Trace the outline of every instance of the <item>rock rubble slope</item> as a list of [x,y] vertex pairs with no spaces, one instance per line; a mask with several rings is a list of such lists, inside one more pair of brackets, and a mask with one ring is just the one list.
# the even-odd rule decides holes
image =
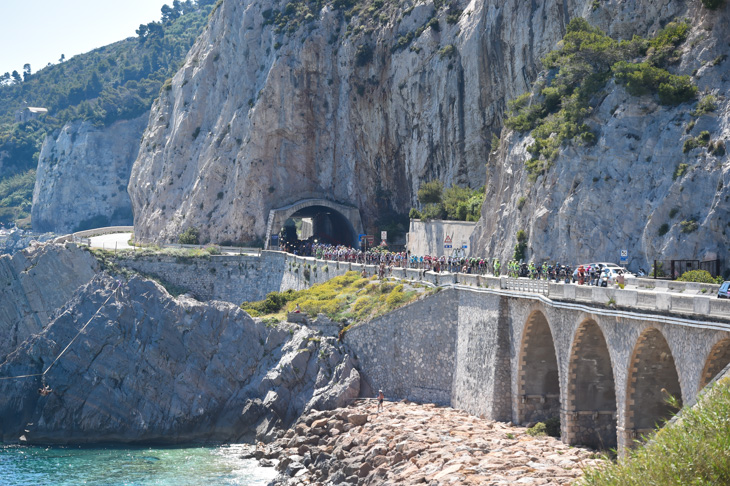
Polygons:
[[280,474],[273,485],[335,484],[374,485],[446,484],[507,486],[515,484],[544,485],[571,484],[582,475],[583,468],[602,463],[591,450],[569,447],[553,437],[533,437],[527,434],[525,428],[481,419],[455,409],[401,402],[386,403],[383,411],[378,414],[375,400],[325,412],[312,412],[304,416],[280,439],[253,453],[266,465],[273,459]]
[[[279,428],[285,428],[305,411],[343,406],[359,394],[360,377],[347,353],[330,338],[323,338],[308,329],[293,325],[269,327],[256,321],[234,305],[214,301],[202,303],[186,297],[173,298],[155,282],[135,277],[123,284],[101,274],[80,290],[44,330],[24,341],[0,367],[0,377],[39,373],[48,367],[87,322],[88,326],[42,379],[0,380],[0,432],[4,441],[61,444],[65,443],[144,442],[175,443],[197,441],[237,441],[276,436]],[[43,398],[36,390],[45,382],[54,392]]]

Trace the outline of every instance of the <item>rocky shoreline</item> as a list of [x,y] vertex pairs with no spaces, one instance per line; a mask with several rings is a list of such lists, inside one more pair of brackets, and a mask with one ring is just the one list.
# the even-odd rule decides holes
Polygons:
[[451,408],[405,402],[386,402],[383,412],[377,413],[377,403],[373,400],[359,400],[348,407],[327,411],[313,411],[303,416],[281,437],[268,444],[260,443],[242,458],[255,457],[262,466],[276,467],[280,474],[269,486],[320,484],[378,485],[383,484],[412,485],[416,484],[513,485],[559,485],[570,484],[582,476],[584,467],[600,465],[603,461],[594,451],[569,446],[552,437],[535,437],[528,435],[526,428],[485,420]]

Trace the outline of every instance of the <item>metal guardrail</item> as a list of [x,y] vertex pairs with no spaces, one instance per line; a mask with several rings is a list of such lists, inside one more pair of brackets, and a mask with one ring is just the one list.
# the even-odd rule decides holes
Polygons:
[[516,291],[520,292],[537,293],[545,295],[549,295],[549,288],[548,281],[536,280],[517,278],[502,278],[502,288],[504,289]]

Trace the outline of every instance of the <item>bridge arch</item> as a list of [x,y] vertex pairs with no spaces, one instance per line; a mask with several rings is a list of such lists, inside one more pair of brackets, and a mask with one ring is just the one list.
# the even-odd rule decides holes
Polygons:
[[517,412],[518,422],[524,424],[532,422],[542,421],[560,416],[560,389],[559,372],[553,336],[546,317],[541,311],[533,311],[529,316],[524,327],[519,357],[518,388],[518,401]]
[[617,403],[612,361],[604,335],[597,323],[593,320],[585,320],[578,328],[574,336],[569,363],[569,377],[566,412],[564,419],[567,442],[572,445],[577,444],[585,445],[596,449],[608,449],[617,447]]
[[675,361],[666,339],[658,329],[652,327],[645,330],[638,339],[634,347],[628,369],[626,402],[625,431],[626,435],[624,444],[629,447],[638,439],[654,430],[657,425],[667,420],[678,410],[668,403],[667,399],[671,396],[676,399],[681,409],[682,403],[682,392]]
[[711,350],[706,361],[700,380],[699,390],[701,390],[721,371],[730,363],[730,338],[726,338],[718,342]]
[[265,249],[272,249],[274,238],[291,218],[306,218],[311,220],[311,236],[327,242],[355,247],[359,247],[358,235],[362,233],[363,228],[359,210],[357,207],[347,205],[324,199],[307,199],[285,206],[270,210],[266,233]]

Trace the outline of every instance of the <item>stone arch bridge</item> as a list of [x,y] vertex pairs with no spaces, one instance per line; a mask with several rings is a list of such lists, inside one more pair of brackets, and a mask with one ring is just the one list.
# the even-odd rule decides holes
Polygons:
[[600,305],[551,299],[543,295],[455,286],[349,331],[346,339],[354,349],[368,381],[376,388],[382,388],[388,396],[447,404],[488,418],[527,425],[559,416],[563,441],[573,445],[585,445],[599,449],[617,448],[620,453],[674,413],[667,400],[671,394],[679,405],[694,401],[699,391],[730,362],[730,320],[713,316],[713,320],[655,312],[619,310]]

